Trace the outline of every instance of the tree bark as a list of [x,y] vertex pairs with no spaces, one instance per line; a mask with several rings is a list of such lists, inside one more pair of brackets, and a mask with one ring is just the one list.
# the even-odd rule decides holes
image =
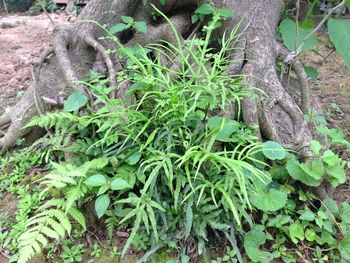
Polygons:
[[[243,119],[249,125],[257,125],[259,129],[258,134],[261,138],[274,140],[281,143],[286,147],[296,150],[300,150],[307,145],[312,136],[304,120],[301,105],[309,105],[308,91],[305,87],[305,75],[302,68],[298,74],[301,91],[291,94],[283,85],[276,70],[276,61],[283,58],[288,52],[277,43],[275,37],[276,31],[280,17],[285,7],[285,0],[216,0],[212,1],[182,0],[167,0],[165,5],[161,5],[158,0],[150,1],[173,19],[180,33],[185,33],[189,30],[190,24],[188,19],[191,15],[188,11],[206,2],[212,3],[218,8],[230,8],[235,14],[234,18],[226,21],[222,27],[216,33],[221,36],[225,31],[230,31],[239,23],[239,37],[230,56],[234,61],[229,65],[232,75],[241,74],[245,76],[247,83],[261,90],[254,99],[248,98],[243,100]],[[155,25],[152,21],[152,9],[150,5],[143,6],[142,1],[134,0],[95,0],[88,3],[81,13],[76,23],[70,26],[56,28],[54,32],[53,50],[49,50],[42,58],[40,64],[34,72],[34,81],[24,96],[15,106],[0,117],[0,125],[11,123],[5,136],[1,139],[0,144],[3,148],[12,146],[18,138],[26,132],[22,129],[33,116],[51,109],[50,105],[43,103],[42,98],[55,99],[59,97],[66,97],[74,90],[86,91],[84,87],[76,83],[80,79],[88,74],[95,62],[97,55],[106,65],[110,74],[110,83],[114,84],[115,70],[121,70],[116,65],[115,61],[103,51],[107,48],[114,48],[113,43],[98,40],[106,34],[97,24],[104,25],[111,25],[120,22],[122,16],[132,16],[137,20],[145,20],[149,25],[150,33],[143,38],[136,34],[130,43],[146,44],[169,38],[169,32],[166,25]],[[293,66],[299,63],[295,60]],[[305,94],[299,98],[298,94]],[[294,99],[295,94],[298,98]]]

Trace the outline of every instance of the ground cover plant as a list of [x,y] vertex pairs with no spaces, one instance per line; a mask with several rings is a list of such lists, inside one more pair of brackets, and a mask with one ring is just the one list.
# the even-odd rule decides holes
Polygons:
[[[65,100],[63,109],[34,118],[27,124],[27,128],[37,126],[45,128],[47,133],[32,145],[2,158],[1,190],[21,196],[14,226],[7,220],[1,220],[1,248],[12,262],[27,262],[36,254],[44,254],[47,259],[65,262],[81,262],[86,259],[84,243],[73,243],[89,232],[89,215],[103,223],[110,240],[115,239],[117,231],[126,235],[121,246],[112,250],[110,255],[122,260],[131,251],[139,256],[139,262],[151,261],[156,262],[272,262],[277,259],[286,262],[346,262],[350,261],[349,203],[337,204],[332,198],[314,194],[316,189],[327,183],[334,188],[346,182],[346,173],[349,163],[341,159],[332,149],[333,144],[348,149],[350,144],[339,129],[328,127],[325,119],[314,110],[310,108],[303,117],[307,127],[318,135],[305,146],[309,155],[300,157],[299,153],[272,140],[262,142],[259,137],[259,127],[244,124],[242,101],[263,96],[265,91],[253,86],[243,75],[233,75],[230,66],[234,61],[229,54],[233,43],[241,38],[239,25],[218,38],[215,31],[234,15],[230,9],[201,5],[195,12],[191,22],[202,21],[203,29],[183,40],[181,36],[182,16],[170,19],[155,7],[153,15],[164,21],[174,38],[144,46],[127,44],[123,45],[114,34],[132,32],[144,35],[149,28],[145,23],[128,16],[121,16],[121,22],[111,26],[99,25],[107,34],[105,39],[116,44],[110,51],[126,64],[125,70],[116,74],[116,81],[129,87],[121,97],[110,96],[116,90],[104,76],[94,73],[74,84],[89,88],[89,95],[77,89]],[[92,261],[103,254],[99,244],[90,247]],[[26,176],[29,169],[35,176]],[[97,21],[85,21],[93,25]]]

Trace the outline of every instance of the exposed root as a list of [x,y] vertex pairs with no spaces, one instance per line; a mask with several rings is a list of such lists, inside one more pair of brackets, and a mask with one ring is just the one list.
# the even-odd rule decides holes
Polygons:
[[12,109],[11,108],[7,108],[4,113],[0,116],[0,127],[5,125],[11,122],[11,113]]
[[[109,75],[110,86],[116,88],[117,86],[116,78],[115,77],[116,73],[114,67],[114,63],[113,63],[111,58],[108,54],[106,48],[95,39],[92,35],[88,34],[89,35],[82,36],[82,38],[83,42],[89,46],[93,47],[96,51],[97,50],[102,57],[107,67]],[[112,97],[114,98],[116,97],[116,93],[114,91]]]
[[54,33],[53,45],[55,54],[57,58],[58,63],[67,82],[72,85],[73,89],[77,90],[83,93],[87,93],[85,87],[78,83],[79,79],[76,75],[69,58],[68,51],[67,47],[73,44],[74,40],[75,32],[73,26],[59,26],[55,28]]
[[[308,81],[307,82],[308,77],[307,73],[306,73],[302,64],[297,57],[287,62],[291,65],[291,66],[299,81],[300,87],[301,105],[301,109],[305,115],[310,107],[310,92],[309,88]],[[287,58],[290,53],[290,51],[281,44],[280,43],[276,43],[278,56],[283,62]]]

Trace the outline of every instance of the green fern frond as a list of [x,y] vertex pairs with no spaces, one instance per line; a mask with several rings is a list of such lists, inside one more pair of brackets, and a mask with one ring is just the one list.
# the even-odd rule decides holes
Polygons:
[[86,229],[86,221],[84,216],[82,212],[76,208],[75,207],[71,207],[68,211],[68,214],[77,222],[82,226],[85,231]]
[[70,235],[72,227],[69,217],[70,216],[80,224],[86,230],[86,224],[84,216],[76,207],[72,207],[65,213],[67,202],[63,199],[53,199],[48,201],[37,209],[39,213],[30,218],[26,225],[27,231],[22,234],[19,239],[19,256],[18,263],[26,263],[36,254],[41,252],[44,247],[46,247],[50,239],[59,240],[65,238],[66,235]]
[[84,185],[82,185],[78,184],[80,185],[70,187],[65,190],[64,193],[66,197],[66,211],[69,211],[75,202],[84,197],[87,191],[87,187]]
[[71,123],[72,124],[76,125],[79,121],[79,117],[67,112],[61,111],[60,112],[56,112],[48,113],[43,116],[33,118],[29,124],[25,127],[31,127],[36,126],[50,128],[55,127],[56,129],[59,128],[69,127]]

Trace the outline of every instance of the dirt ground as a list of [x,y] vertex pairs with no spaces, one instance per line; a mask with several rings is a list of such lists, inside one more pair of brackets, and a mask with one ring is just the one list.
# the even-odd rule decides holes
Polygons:
[[[41,14],[37,16],[26,16],[22,14],[0,15],[0,109],[0,113],[5,106],[15,103],[18,96],[20,96],[26,88],[31,78],[31,69],[33,64],[44,49],[50,46],[52,36],[53,26],[45,14]],[[67,19],[66,14],[50,14],[56,25],[66,23]]]

